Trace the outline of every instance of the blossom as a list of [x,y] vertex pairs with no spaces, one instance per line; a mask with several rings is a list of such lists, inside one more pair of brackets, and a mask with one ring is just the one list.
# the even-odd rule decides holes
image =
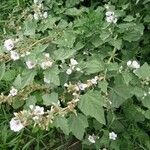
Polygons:
[[4,45],[5,48],[9,51],[13,49],[14,48],[14,44],[13,40],[9,39],[7,40],[5,40]]
[[69,67],[69,70],[68,68],[66,72],[69,76],[72,72],[72,71]]
[[44,108],[39,106],[35,106],[35,108],[33,108],[33,114],[37,116],[39,115],[43,115],[44,113]]
[[91,143],[95,143],[96,142],[94,136],[89,135],[88,139]]
[[92,84],[96,85],[97,83],[98,78],[99,77],[95,76],[96,77],[90,80]]
[[36,5],[39,1],[40,0],[34,0],[34,2]]
[[34,14],[33,16],[35,20],[38,20],[39,19],[39,15],[35,13]]
[[106,15],[106,21],[109,23],[116,23],[117,21],[117,19],[114,13],[115,12],[109,11],[107,11],[105,15]]
[[44,78],[44,82],[49,84],[50,82],[50,80],[45,77]]
[[15,60],[14,61],[19,59],[20,58],[19,54],[15,51],[10,51],[11,57],[11,59]]
[[109,134],[109,139],[114,140],[116,140],[117,136],[118,135],[113,132],[112,132],[110,133]]
[[70,60],[70,64],[73,66],[77,65],[78,63],[75,59],[71,58]]
[[10,124],[10,129],[15,132],[19,132],[20,130],[24,128],[24,127],[20,120],[15,118],[15,117],[11,119]]
[[31,69],[35,67],[36,65],[36,63],[32,61],[28,60],[27,62],[26,60],[26,64],[29,70],[30,69]]
[[78,83],[78,86],[81,91],[83,91],[87,88],[87,84],[82,83]]
[[40,66],[41,66],[41,68],[45,70],[46,69],[52,66],[52,62],[50,61],[46,61],[42,62]]
[[64,87],[68,87],[69,86],[66,82],[64,85]]
[[48,13],[46,12],[44,12],[43,15],[44,18],[47,18],[48,17]]
[[140,68],[140,65],[137,61],[133,60],[134,61],[129,60],[127,63],[127,66],[133,68],[133,69],[137,69]]
[[12,88],[10,91],[9,95],[12,96],[16,96],[18,91],[18,90],[13,87]]

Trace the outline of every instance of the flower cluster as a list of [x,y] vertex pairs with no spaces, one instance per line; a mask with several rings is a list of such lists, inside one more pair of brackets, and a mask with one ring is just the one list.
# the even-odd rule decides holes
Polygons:
[[105,15],[106,15],[106,21],[109,23],[116,23],[117,22],[117,18],[114,13],[113,11],[107,11]]
[[33,16],[35,20],[43,19],[48,17],[48,13],[44,11],[44,8],[41,0],[34,0],[34,15]]
[[68,83],[70,84],[65,83],[64,85],[67,89],[67,91],[73,93],[77,93],[81,91],[84,91],[88,88],[96,85],[98,82],[99,81],[103,79],[103,77],[95,76],[95,77],[91,79],[86,81],[86,83],[79,82],[75,84],[71,84],[71,82]]
[[117,134],[113,132],[109,133],[109,139],[112,140],[116,140],[117,136]]
[[133,69],[137,69],[140,68],[140,65],[137,61],[133,60],[134,61],[129,60],[127,63],[127,66]]
[[49,53],[45,53],[44,55],[45,57],[43,61],[42,61],[40,65],[43,70],[44,68],[44,70],[51,67],[53,63],[50,59],[50,57]]
[[32,123],[34,127],[37,126],[43,129],[44,129],[48,130],[50,122],[51,123],[53,123],[54,120],[57,115],[62,115],[60,116],[65,117],[66,114],[70,112],[72,112],[76,114],[76,110],[74,108],[76,107],[77,103],[80,100],[75,98],[73,99],[67,103],[67,107],[63,108],[60,106],[59,102],[52,105],[50,110],[44,111],[44,108],[39,106],[35,106],[31,105],[29,107],[31,108],[28,110],[24,110],[17,113],[14,113],[15,117],[12,118],[10,122],[10,128],[15,132],[17,132],[24,128],[25,126],[32,125]]
[[72,74],[73,71],[81,71],[81,70],[78,66],[77,68],[78,62],[73,58],[71,58],[70,61],[69,67],[66,72],[68,75]]
[[90,134],[88,138],[89,142],[94,143],[95,143],[98,138],[99,140],[99,136],[97,136],[93,134],[91,136]]
[[14,50],[13,50],[15,46],[15,41],[12,40],[12,39],[8,39],[4,41],[4,46],[9,53],[10,51],[10,55],[11,59],[15,61],[19,59],[20,58],[19,53]]

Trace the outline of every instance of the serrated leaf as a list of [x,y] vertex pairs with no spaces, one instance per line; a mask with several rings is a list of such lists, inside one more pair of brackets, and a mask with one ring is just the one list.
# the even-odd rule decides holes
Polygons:
[[98,85],[99,88],[101,88],[102,92],[106,93],[107,91],[108,82],[104,80],[102,81],[100,81]]
[[43,104],[47,106],[54,104],[52,103],[57,103],[58,101],[58,93],[53,92],[50,94],[45,94],[42,96],[43,100]]
[[22,80],[22,84],[20,88],[23,88],[28,85],[32,83],[34,80],[35,75],[37,74],[36,70],[30,70],[28,71],[23,75]]
[[16,71],[14,69],[12,70],[5,71],[5,74],[2,79],[6,81],[10,81],[14,79],[16,75]]
[[22,88],[21,87],[22,79],[20,75],[20,73],[16,78],[13,83],[14,87],[16,87],[18,89]]
[[141,67],[134,72],[139,78],[144,79],[150,78],[150,66],[146,63],[144,63]]
[[35,105],[37,101],[36,97],[35,96],[31,96],[26,99],[26,103],[24,107],[24,109],[29,109],[30,104],[31,105]]
[[25,29],[24,34],[27,35],[31,35],[31,36],[35,34],[35,31],[37,27],[37,25],[36,21],[32,20],[27,20],[29,21],[25,21],[24,24],[24,31]]
[[93,117],[98,121],[103,124],[105,124],[104,109],[103,110],[104,100],[101,95],[100,92],[96,91],[89,91],[91,92],[87,92],[85,95],[84,94],[81,98],[78,104],[78,108],[87,116],[89,116]]
[[61,48],[59,49],[55,51],[54,50],[53,59],[58,60],[62,60],[62,61],[71,57],[75,54],[76,51],[75,51],[71,49],[67,49]]
[[59,116],[57,116],[54,121],[54,125],[58,128],[59,128],[65,133],[63,134],[69,135],[69,128],[68,121],[65,117]]
[[66,31],[64,32],[63,32],[62,36],[58,39],[53,42],[54,43],[58,45],[58,47],[63,47],[72,48],[75,42],[76,38],[76,36],[74,32],[72,31]]
[[85,70],[87,74],[90,74],[99,72],[103,70],[104,70],[104,65],[102,61],[100,60],[95,59],[91,60],[88,60],[87,64],[86,65],[86,70]]
[[143,99],[142,100],[143,105],[149,109],[150,109],[150,95],[147,96]]
[[72,115],[70,116],[68,122],[69,120],[69,128],[71,132],[72,132],[74,136],[80,140],[82,140],[85,132],[85,128],[89,127],[88,126],[88,124],[87,117],[81,114],[76,115],[78,116]]
[[2,79],[5,73],[5,63],[1,63],[3,64],[0,64],[0,81]]
[[59,75],[59,71],[57,66],[53,66],[53,67],[45,71],[44,72],[44,76],[47,80],[51,81],[49,82],[51,83],[58,86],[59,84],[60,86],[60,81],[59,77],[58,73]]
[[132,96],[131,90],[130,87],[129,87],[125,85],[119,85],[115,87],[111,90],[110,99],[112,103],[112,107],[116,107],[117,108],[122,104],[128,99]]

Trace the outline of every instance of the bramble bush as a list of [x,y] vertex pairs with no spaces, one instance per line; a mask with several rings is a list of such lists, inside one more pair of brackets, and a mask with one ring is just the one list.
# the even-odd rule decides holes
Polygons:
[[0,149],[24,150],[28,149],[51,150],[68,150],[73,148],[77,150],[150,150],[150,90],[150,31],[150,0],[109,0],[36,0],[32,1],[18,0],[10,0],[7,2],[2,2],[1,6],[0,25],[1,39],[0,52],[0,121]]

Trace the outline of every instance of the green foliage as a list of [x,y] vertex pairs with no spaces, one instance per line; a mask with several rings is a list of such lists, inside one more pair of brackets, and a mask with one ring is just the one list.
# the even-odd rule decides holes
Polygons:
[[[121,150],[127,149],[150,150],[150,139],[149,135],[150,131],[150,60],[149,56],[150,52],[150,12],[150,0],[135,0],[131,1],[127,0],[122,1],[120,0],[87,0],[40,0],[37,3],[30,0],[9,0],[1,2],[0,8],[0,92],[0,149],[5,150],[6,149],[18,150],[35,149],[40,150],[51,149],[55,150],[64,149],[81,149],[100,150],[102,149]],[[11,118],[20,119],[24,129],[17,133],[10,130]],[[113,132],[118,135],[114,139],[109,135]],[[9,43],[5,43],[8,38],[12,40],[13,46]],[[105,13],[110,11],[112,12],[111,16]],[[93,138],[94,142],[90,139]]]

